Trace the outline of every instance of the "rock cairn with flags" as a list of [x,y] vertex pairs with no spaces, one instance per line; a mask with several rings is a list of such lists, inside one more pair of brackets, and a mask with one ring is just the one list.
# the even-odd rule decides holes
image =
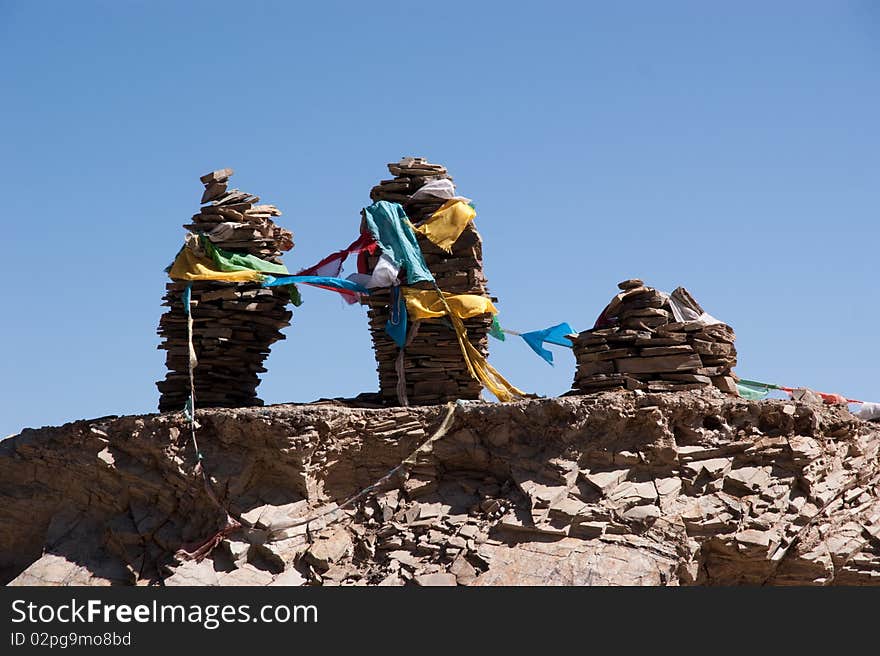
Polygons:
[[[422,158],[407,157],[387,165],[393,179],[384,180],[371,189],[371,200],[399,203],[416,229],[416,236],[425,262],[441,291],[452,294],[472,294],[489,298],[482,260],[482,240],[471,219],[475,213],[467,200],[458,196],[452,179],[444,166],[431,163]],[[391,291],[387,287],[373,290],[368,298],[370,330],[377,362],[381,397],[386,404],[435,404],[457,399],[478,399],[483,387],[470,373],[454,331],[447,319],[432,319],[409,325],[402,364],[398,359],[400,349],[385,331],[387,322],[395,318]],[[483,314],[464,320],[469,343],[484,357],[488,357],[488,334],[492,325],[492,314]],[[426,224],[437,212],[463,211],[471,213],[459,235],[434,234]],[[379,262],[381,253],[367,256],[367,270],[372,272]],[[420,282],[412,286],[418,289],[434,289],[433,284]],[[452,207],[458,199],[464,203]]]
[[707,314],[683,287],[679,287],[670,295],[644,285],[641,280],[633,279],[618,284],[620,291],[603,311],[593,329],[570,336],[577,364],[573,388],[575,392],[590,392],[619,387],[656,392],[693,390],[714,385],[726,393],[737,394],[732,368],[736,365],[735,335],[732,328]]
[[[270,273],[286,272],[281,262],[281,253],[293,247],[292,234],[274,223],[273,218],[282,215],[276,206],[259,204],[258,196],[227,187],[234,170],[226,168],[211,172],[200,178],[205,188],[201,200],[202,208],[185,227],[189,232],[186,243],[169,271],[174,281],[167,284],[163,305],[169,308],[159,321],[158,334],[164,339],[158,348],[166,350],[167,376],[156,384],[160,392],[159,411],[177,411],[184,408],[190,395],[188,321],[183,299],[186,288],[190,286],[190,310],[193,324],[192,349],[197,362],[194,371],[194,392],[196,407],[233,407],[263,405],[256,392],[271,344],[286,337],[279,330],[289,325],[292,314],[286,307],[291,299],[291,288],[262,286],[257,280],[226,281],[199,279],[196,273],[186,280],[175,279],[175,270],[185,257],[194,265],[190,269],[198,272],[198,263],[212,260],[256,266]],[[240,270],[229,278],[256,278]]]

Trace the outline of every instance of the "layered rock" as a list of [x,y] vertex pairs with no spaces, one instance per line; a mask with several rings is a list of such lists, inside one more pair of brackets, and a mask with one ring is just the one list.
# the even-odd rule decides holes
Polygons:
[[[339,404],[198,410],[203,463],[221,506],[214,504],[193,468],[196,461],[181,414],[105,418],[25,432],[0,443],[0,577],[15,584],[381,585],[616,584],[653,585],[767,584],[878,585],[880,577],[880,431],[842,408],[796,401],[746,401],[709,389],[675,393],[614,392],[501,404],[474,402],[456,405],[449,430],[405,465],[400,464],[435,432],[448,411],[443,406],[368,410]],[[215,536],[220,544],[201,562],[174,556],[182,546],[192,551]],[[227,509],[243,526],[227,526]]]

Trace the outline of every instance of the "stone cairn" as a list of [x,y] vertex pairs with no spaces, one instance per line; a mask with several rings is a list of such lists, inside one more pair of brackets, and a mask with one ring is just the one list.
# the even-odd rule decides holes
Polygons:
[[[410,322],[404,361],[406,400],[409,404],[435,404],[457,399],[478,399],[483,386],[470,375],[461,353],[454,331],[446,318],[419,322],[418,327]],[[454,294],[472,294],[488,296],[486,279],[482,272],[482,239],[471,222],[452,247],[452,253],[447,253],[420,234],[416,233],[426,263],[441,290]],[[400,162],[387,165],[394,178],[382,181],[370,191],[372,202],[383,200],[400,203],[413,224],[418,227],[445,203],[446,199],[423,195],[411,201],[410,197],[427,182],[444,179],[452,181],[445,167],[419,158],[405,157]],[[403,403],[397,392],[398,376],[395,365],[399,349],[385,331],[385,325],[389,318],[390,293],[389,289],[376,289],[368,299],[370,328],[379,375],[380,395],[384,403],[394,406]],[[464,320],[469,340],[484,356],[488,356],[488,335],[492,322],[490,314]],[[368,273],[372,271],[379,258],[379,252],[368,258]],[[428,289],[434,288],[428,283],[419,283],[413,287]]]
[[[263,405],[255,391],[260,382],[258,374],[267,371],[262,365],[273,342],[286,338],[279,330],[289,325],[292,314],[286,307],[290,299],[287,287],[266,288],[255,282],[237,283],[214,281],[192,281],[191,310],[194,322],[193,341],[198,364],[195,370],[195,400],[197,407],[234,407]],[[259,197],[234,189],[226,189],[233,170],[228,168],[211,172],[199,178],[205,187],[201,202],[203,206],[184,227],[195,235],[204,234],[217,246],[233,253],[250,254],[279,265],[281,253],[293,247],[292,234],[272,221],[282,213],[273,205],[259,205]],[[164,339],[158,348],[167,350],[166,363],[168,371],[165,380],[156,382],[160,392],[159,411],[183,410],[189,394],[187,321],[182,299],[187,282],[169,282],[162,304],[170,308],[161,318],[157,333]]]
[[736,364],[735,335],[733,329],[707,315],[685,289],[680,287],[669,295],[644,285],[642,280],[626,280],[618,285],[621,290],[604,310],[595,327],[571,337],[577,365],[573,388],[575,392],[590,392],[620,387],[655,392],[692,390],[713,386],[733,395],[737,393],[732,369]]

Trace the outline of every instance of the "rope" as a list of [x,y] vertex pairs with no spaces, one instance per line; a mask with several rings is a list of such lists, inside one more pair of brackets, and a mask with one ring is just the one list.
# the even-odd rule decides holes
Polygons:
[[391,310],[389,314],[389,323],[394,326],[399,325],[402,315],[401,304],[405,302],[402,294],[401,294],[399,286],[396,285],[392,287],[392,297],[393,301],[391,306]]
[[193,340],[193,328],[194,324],[191,309],[191,293],[192,283],[188,283],[185,288],[183,293],[182,300],[187,320],[188,366],[188,373],[190,392],[184,411],[189,421],[191,430],[191,437],[197,458],[197,468],[201,469],[202,454],[201,454],[196,436],[194,377],[194,370],[198,363]]
[[396,391],[398,402],[405,407],[409,405],[406,390],[406,380],[404,363],[405,353],[405,349],[411,344],[418,332],[420,324],[418,320],[413,323],[406,340],[404,347],[400,348],[395,363],[395,368],[397,376]]
[[[456,404],[451,402],[447,404],[446,415],[435,433],[413,451],[399,464],[375,482],[347,499],[340,505],[331,505],[305,518],[294,519],[288,522],[276,524],[268,527],[269,533],[268,540],[279,539],[277,534],[288,529],[308,524],[349,506],[380,487],[394,476],[406,466],[416,464],[416,456],[430,447],[447,433],[451,425]],[[328,522],[337,521],[338,517]]]
[[229,534],[242,526],[242,522],[232,516],[230,512],[224,507],[215,494],[203,465],[203,455],[200,450],[196,434],[194,370],[198,363],[193,340],[193,319],[191,311],[191,283],[188,283],[182,295],[182,300],[187,318],[188,364],[188,371],[190,392],[184,409],[184,413],[190,424],[191,439],[197,460],[194,470],[195,474],[201,477],[206,494],[215,505],[226,514],[226,525],[219,532],[200,543],[182,546],[175,555],[181,559],[201,561]]

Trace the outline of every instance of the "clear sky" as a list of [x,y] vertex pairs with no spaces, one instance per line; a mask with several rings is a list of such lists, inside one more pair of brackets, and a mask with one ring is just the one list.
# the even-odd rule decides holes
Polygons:
[[[877,207],[880,199],[880,4],[873,2],[464,2],[40,2],[0,0],[0,172],[3,222],[0,435],[81,418],[154,411],[158,397],[154,382],[164,377],[164,352],[156,350],[166,267],[183,241],[182,225],[200,206],[199,175],[222,166],[236,169],[235,185],[279,206],[297,244],[284,260],[295,271],[353,240],[371,186],[388,175],[385,164],[409,154],[448,165],[461,193],[475,200],[491,291],[500,298],[501,324],[522,332],[566,321],[577,329],[589,328],[622,279],[638,277],[665,291],[684,284],[709,312],[736,328],[740,376],[880,401]],[[274,345],[260,391],[266,402],[301,402],[377,389],[364,309],[346,306],[331,292],[306,287],[285,341]],[[575,365],[571,353],[556,347],[556,367],[548,366],[519,339],[491,343],[491,361],[517,386],[548,396],[569,390]]]

